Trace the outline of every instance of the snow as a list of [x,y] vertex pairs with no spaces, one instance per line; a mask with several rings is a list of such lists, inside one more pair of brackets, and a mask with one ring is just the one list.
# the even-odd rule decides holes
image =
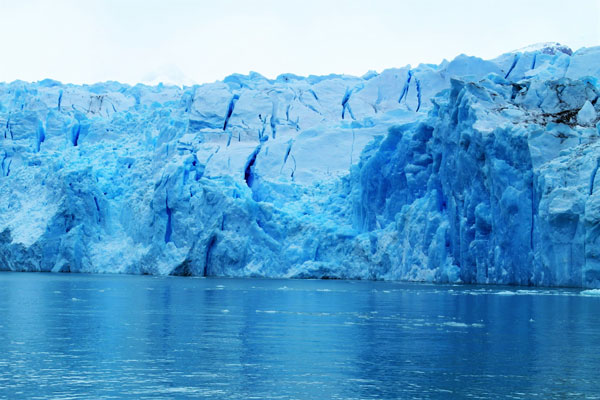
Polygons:
[[77,86],[52,81],[0,83],[0,269],[30,271],[95,272],[309,278],[346,278],[591,287],[600,287],[600,194],[596,188],[600,154],[598,112],[600,48],[583,49],[573,53],[564,46],[548,44],[522,49],[488,61],[464,55],[436,66],[425,64],[368,73],[360,77],[338,75],[301,77],[285,73],[272,81],[256,73],[229,76],[220,82],[189,86],[168,86],[181,78],[170,66],[147,79],[159,86],[130,86],[114,82]]

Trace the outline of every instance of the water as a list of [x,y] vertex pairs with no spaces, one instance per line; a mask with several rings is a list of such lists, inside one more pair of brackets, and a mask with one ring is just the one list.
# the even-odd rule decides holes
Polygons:
[[580,290],[523,290],[504,288],[376,282],[174,278],[137,276],[0,273],[0,398],[98,398],[324,399],[401,398],[600,398],[600,296],[583,296]]

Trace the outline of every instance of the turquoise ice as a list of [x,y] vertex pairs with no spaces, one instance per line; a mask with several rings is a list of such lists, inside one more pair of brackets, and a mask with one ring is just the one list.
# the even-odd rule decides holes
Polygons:
[[17,82],[0,84],[0,269],[35,271],[135,273],[189,275],[346,278],[600,287],[600,195],[596,183],[600,156],[598,134],[600,47],[574,51],[554,43],[528,47],[488,61],[463,55],[439,65],[420,64],[357,77],[341,75],[299,77],[287,73],[272,81],[256,73],[228,76],[223,81],[191,87],[128,85],[110,82],[78,86],[47,80],[35,83]]

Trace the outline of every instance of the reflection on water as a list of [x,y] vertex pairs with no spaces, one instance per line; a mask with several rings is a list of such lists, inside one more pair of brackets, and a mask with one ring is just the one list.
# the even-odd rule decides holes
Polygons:
[[284,399],[445,398],[449,397],[494,398],[507,395],[516,398],[554,398],[577,397],[600,398],[600,296],[584,296],[577,290],[522,290],[503,288],[373,282],[229,279],[161,278],[155,277],[0,273],[0,398],[143,398]]

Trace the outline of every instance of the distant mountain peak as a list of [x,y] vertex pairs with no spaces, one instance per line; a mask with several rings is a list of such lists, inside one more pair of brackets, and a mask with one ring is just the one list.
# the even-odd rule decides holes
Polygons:
[[142,83],[151,86],[155,86],[161,83],[165,85],[172,85],[180,87],[193,85],[197,83],[187,76],[176,66],[172,64],[163,65],[142,77]]
[[519,53],[534,52],[540,52],[544,54],[554,55],[561,52],[570,56],[574,53],[571,48],[565,45],[563,45],[557,42],[543,42],[530,45],[514,51],[513,53],[521,52]]

